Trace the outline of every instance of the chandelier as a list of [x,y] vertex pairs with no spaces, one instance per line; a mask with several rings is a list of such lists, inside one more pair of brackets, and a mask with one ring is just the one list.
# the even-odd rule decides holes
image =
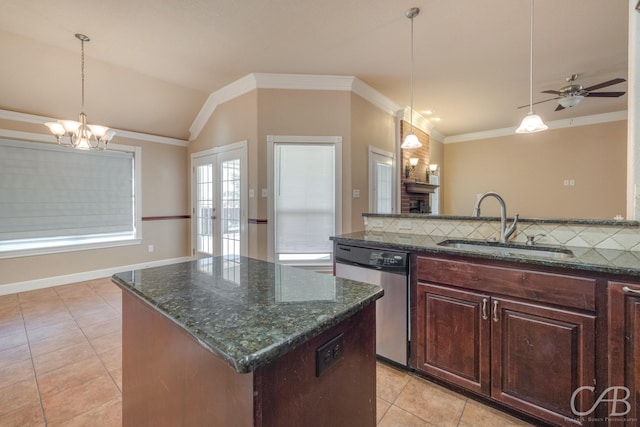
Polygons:
[[82,108],[79,117],[79,121],[69,120],[60,120],[53,122],[47,122],[46,125],[56,138],[59,145],[85,150],[105,150],[109,142],[116,133],[105,126],[97,125],[87,124],[87,117],[84,112],[85,98],[85,93],[84,82],[85,78],[84,65],[84,43],[90,41],[89,37],[83,34],[75,34],[75,37],[81,41],[81,80],[82,82],[81,89]]

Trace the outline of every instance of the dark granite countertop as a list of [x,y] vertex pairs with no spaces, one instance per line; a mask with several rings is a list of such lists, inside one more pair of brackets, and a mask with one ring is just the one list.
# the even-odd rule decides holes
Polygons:
[[372,285],[244,257],[234,262],[217,257],[115,274],[112,278],[116,284],[138,296],[195,337],[202,345],[228,362],[237,372],[246,373],[266,364],[349,317],[382,296],[382,288]]
[[640,277],[640,252],[608,249],[601,249],[581,247],[561,247],[572,251],[574,257],[558,259],[552,258],[543,258],[527,255],[514,254],[504,255],[499,253],[491,254],[470,250],[439,246],[438,243],[449,239],[449,237],[409,234],[365,231],[330,237],[337,242],[381,248],[400,250],[410,252],[419,251],[427,253],[455,255],[463,255],[467,257],[513,262],[524,264],[549,266],[579,271],[593,272],[629,276]]

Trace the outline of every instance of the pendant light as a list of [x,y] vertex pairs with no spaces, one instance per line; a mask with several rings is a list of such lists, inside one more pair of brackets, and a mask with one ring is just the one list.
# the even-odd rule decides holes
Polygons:
[[417,137],[413,132],[413,96],[414,92],[413,87],[414,52],[414,40],[413,19],[420,13],[420,9],[416,7],[405,10],[405,16],[411,20],[411,94],[410,117],[410,131],[401,145],[401,148],[406,149],[411,149],[418,148],[422,146]]
[[547,130],[548,126],[544,124],[540,116],[536,115],[533,110],[533,91],[532,87],[533,83],[533,39],[534,17],[534,0],[530,0],[531,9],[530,20],[530,98],[530,108],[528,114],[522,121],[520,125],[516,130],[516,133],[532,133]]
[[84,43],[90,41],[89,37],[83,34],[75,34],[75,37],[80,40],[81,44],[81,112],[79,116],[79,121],[69,120],[60,120],[53,122],[44,123],[57,139],[58,144],[84,150],[105,150],[109,142],[116,133],[105,126],[97,125],[87,124],[87,117],[84,111],[84,96],[85,92],[84,85],[85,76],[84,67]]

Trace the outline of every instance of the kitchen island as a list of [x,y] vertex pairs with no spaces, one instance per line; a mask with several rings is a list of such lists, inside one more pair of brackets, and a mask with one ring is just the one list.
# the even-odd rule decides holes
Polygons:
[[375,301],[383,295],[380,287],[248,258],[229,260],[218,257],[116,274],[111,279],[123,289],[123,424],[127,426],[160,425],[257,426],[303,425],[362,426],[375,425]]

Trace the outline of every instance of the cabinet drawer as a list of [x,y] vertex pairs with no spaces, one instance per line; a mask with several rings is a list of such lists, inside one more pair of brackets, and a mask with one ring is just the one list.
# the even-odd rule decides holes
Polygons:
[[467,262],[424,257],[417,257],[417,280],[449,285],[486,292],[495,293],[591,311],[595,311],[595,296],[596,280],[592,279],[503,267],[480,265]]

